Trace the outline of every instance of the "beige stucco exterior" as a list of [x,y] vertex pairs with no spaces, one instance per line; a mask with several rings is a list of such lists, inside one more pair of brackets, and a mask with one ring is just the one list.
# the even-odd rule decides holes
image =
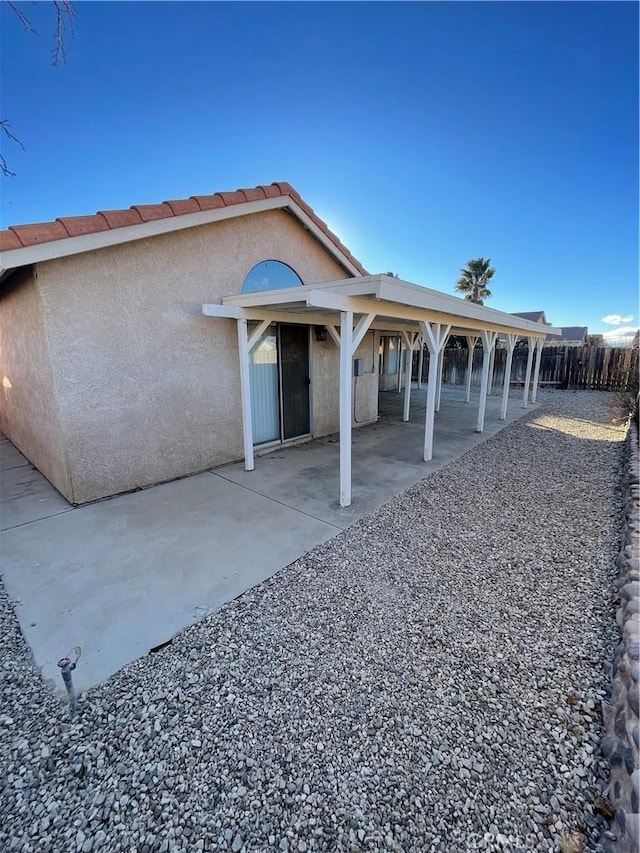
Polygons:
[[[330,338],[325,342],[313,342],[312,379],[312,431],[315,438],[337,432],[339,428],[339,350]],[[369,330],[355,353],[355,357],[363,360],[363,371],[361,375],[353,377],[353,425],[357,426],[376,421],[378,412],[378,384],[377,365],[375,357],[377,334]]]
[[59,414],[42,300],[36,274],[32,266],[17,271],[4,283],[0,292],[0,429],[65,495],[71,492],[66,460],[61,420]]
[[[294,267],[305,284],[350,277],[340,264],[287,211],[275,209],[36,264],[36,277],[24,281],[3,303],[3,371],[22,378],[2,419],[3,430],[71,502],[80,503],[178,477],[243,457],[240,411],[239,370],[235,321],[202,317],[201,305],[240,292],[245,278],[255,263],[274,258]],[[312,434],[325,435],[338,427],[338,351],[333,341],[317,342],[312,334]],[[355,420],[362,422],[377,417],[377,379],[373,332],[360,344],[367,374],[357,379]]]

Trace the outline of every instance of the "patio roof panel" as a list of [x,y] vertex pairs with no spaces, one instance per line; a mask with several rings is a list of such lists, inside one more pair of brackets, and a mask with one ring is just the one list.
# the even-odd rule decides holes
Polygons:
[[382,275],[304,285],[296,289],[291,288],[225,297],[222,304],[245,309],[248,317],[252,307],[277,311],[305,312],[309,309],[339,313],[347,309],[359,314],[376,312],[376,328],[384,318],[390,323],[444,322],[456,327],[457,333],[464,334],[466,330],[478,331],[482,330],[533,335],[555,335],[559,333],[556,329],[415,284]]

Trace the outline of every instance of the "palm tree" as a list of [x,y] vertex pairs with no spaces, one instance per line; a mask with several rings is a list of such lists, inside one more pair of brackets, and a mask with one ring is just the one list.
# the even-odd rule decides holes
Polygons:
[[494,275],[496,270],[490,267],[491,260],[480,257],[473,260],[469,260],[466,268],[461,269],[462,274],[456,285],[456,290],[465,294],[465,299],[480,305],[491,296],[491,292],[488,288],[487,285]]

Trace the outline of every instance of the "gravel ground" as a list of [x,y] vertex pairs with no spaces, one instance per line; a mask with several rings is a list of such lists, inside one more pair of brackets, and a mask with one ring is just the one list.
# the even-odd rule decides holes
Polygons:
[[0,753],[5,782],[0,809],[0,849],[21,851],[334,850],[460,851],[483,850],[561,850],[581,832],[586,850],[595,850],[605,824],[593,804],[606,785],[606,768],[599,756],[600,701],[608,689],[605,671],[618,637],[613,616],[613,586],[621,518],[618,482],[624,430],[611,424],[610,395],[592,392],[545,392],[543,406],[195,626],[178,635],[170,646],[130,665],[84,696],[82,711],[73,718],[40,680],[4,592],[1,602]]

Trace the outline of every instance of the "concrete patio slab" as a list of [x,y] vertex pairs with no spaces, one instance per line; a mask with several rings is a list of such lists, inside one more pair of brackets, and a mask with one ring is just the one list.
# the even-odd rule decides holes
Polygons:
[[20,467],[29,464],[25,458],[4,435],[0,435],[0,470],[3,471],[16,467]]
[[460,389],[443,389],[441,410],[437,416],[433,459],[429,464],[422,460],[425,391],[414,390],[410,423],[401,423],[403,395],[391,392],[380,395],[380,421],[353,432],[353,505],[345,510],[338,506],[338,441],[333,437],[279,450],[257,458],[255,471],[247,473],[239,463],[75,509],[10,445],[4,448],[2,570],[8,593],[15,601],[19,622],[44,677],[63,689],[56,661],[79,645],[83,656],[74,677],[79,690],[100,682],[129,662],[279,570],[375,508],[496,433],[504,426],[527,412],[516,399],[505,422],[498,421],[499,397],[488,398],[485,433],[475,433],[476,404],[466,405]]
[[397,392],[383,392],[379,398],[380,417],[378,423],[352,431],[352,479],[353,501],[349,508],[339,506],[339,444],[337,436],[280,449],[257,457],[254,471],[246,472],[242,462],[215,469],[217,474],[252,491],[308,513],[314,517],[343,528],[497,433],[507,424],[522,417],[528,410],[522,407],[520,400],[513,399],[505,421],[499,421],[500,397],[492,396],[487,399],[484,433],[476,433],[477,401],[465,404],[465,391],[457,388],[442,388],[441,411],[436,415],[433,459],[424,463],[423,454],[426,390],[413,389],[409,423],[401,420],[404,395]]
[[0,435],[0,531],[73,509],[70,505],[60,494],[18,450],[5,436]]
[[20,601],[16,611],[23,631],[44,676],[61,685],[57,660],[79,645],[82,649],[82,662],[73,678],[80,689],[103,680],[125,664],[171,638],[177,632],[276,572],[311,548],[335,535],[337,528],[255,494],[210,473],[205,473],[95,504],[5,531],[2,548],[4,581],[10,595]]

